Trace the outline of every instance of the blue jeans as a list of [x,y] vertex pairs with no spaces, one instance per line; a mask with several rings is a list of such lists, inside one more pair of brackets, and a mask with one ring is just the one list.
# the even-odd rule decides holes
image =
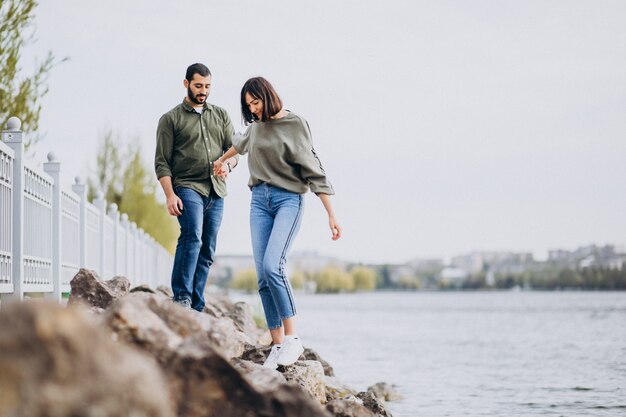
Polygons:
[[213,193],[206,197],[191,189],[183,187],[176,187],[175,192],[182,201],[183,205],[182,214],[177,217],[180,225],[180,236],[178,240],[171,279],[171,283],[175,301],[189,300],[193,309],[200,311],[204,310],[205,301],[203,295],[207,280],[210,267],[213,263],[218,231],[221,223],[224,203],[223,199]]
[[250,217],[250,224],[253,250],[258,280],[259,291],[267,323],[269,329],[275,329],[282,326],[282,320],[296,315],[296,309],[292,289],[285,272],[286,257],[300,226],[304,205],[304,196],[263,183],[252,188],[252,195]]

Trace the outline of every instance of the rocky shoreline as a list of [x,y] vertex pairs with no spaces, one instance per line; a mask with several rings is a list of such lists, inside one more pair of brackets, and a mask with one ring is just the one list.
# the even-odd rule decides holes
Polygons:
[[206,309],[201,313],[173,304],[168,287],[153,289],[143,286],[130,289],[129,280],[121,276],[102,282],[92,271],[81,269],[71,282],[72,290],[67,308],[37,300],[3,306],[0,315],[0,416],[101,417],[117,416],[138,417],[271,417],[392,417],[384,402],[397,398],[392,386],[384,383],[375,384],[365,392],[357,392],[341,383],[330,365],[308,347],[295,365],[271,370],[261,366],[269,351],[269,333],[255,325],[249,305],[242,302],[233,303],[224,296],[206,294]]

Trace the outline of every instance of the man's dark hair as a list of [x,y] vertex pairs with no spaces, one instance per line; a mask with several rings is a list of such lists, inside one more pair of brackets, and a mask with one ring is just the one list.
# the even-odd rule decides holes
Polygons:
[[244,122],[247,126],[256,120],[256,115],[252,114],[247,104],[245,97],[247,93],[255,99],[260,99],[263,103],[263,107],[262,116],[260,121],[266,122],[282,110],[283,103],[273,87],[267,80],[262,77],[255,77],[248,80],[244,85],[241,91],[240,99],[241,101],[241,110]]
[[210,69],[209,71],[208,67],[203,64],[199,63],[196,63],[191,65],[187,68],[186,75],[186,80],[190,82],[191,82],[195,74],[198,74],[203,77],[210,76],[211,74]]

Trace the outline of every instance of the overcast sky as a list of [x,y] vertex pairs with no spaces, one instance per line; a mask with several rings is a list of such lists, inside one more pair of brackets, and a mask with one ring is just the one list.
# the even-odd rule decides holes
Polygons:
[[[184,98],[183,78],[187,65],[203,61],[213,72],[213,89],[209,101],[227,109],[237,129],[242,130],[238,99],[241,86],[249,77],[261,75],[273,82],[287,108],[305,117],[311,125],[315,146],[338,195],[332,199],[345,237],[332,243],[323,206],[313,194],[308,194],[305,220],[294,248],[359,262],[404,262],[413,258],[448,257],[472,251],[499,250],[532,252],[540,259],[552,248],[572,249],[584,244],[626,243],[626,1],[502,1],[380,1],[362,0],[173,2],[149,0],[43,1],[36,10],[36,42],[22,55],[25,72],[49,50],[71,59],[53,70],[40,124],[46,138],[38,145],[37,156],[41,161],[51,149],[58,155],[68,184],[75,175],[87,175],[94,162],[99,139],[107,128],[112,128],[126,141],[140,141],[147,165],[152,169],[157,119]],[[249,196],[246,160],[230,178],[225,215],[218,243],[218,254],[251,254],[248,221]]]

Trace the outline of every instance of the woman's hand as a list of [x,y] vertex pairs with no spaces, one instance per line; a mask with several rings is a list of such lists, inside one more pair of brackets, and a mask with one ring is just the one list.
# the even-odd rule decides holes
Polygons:
[[214,175],[221,176],[219,177],[225,176],[223,170],[223,162],[219,159],[218,159],[214,161],[213,166]]
[[341,237],[341,228],[332,215],[330,218],[329,216],[329,224],[332,234],[332,240],[336,241],[337,240]]

